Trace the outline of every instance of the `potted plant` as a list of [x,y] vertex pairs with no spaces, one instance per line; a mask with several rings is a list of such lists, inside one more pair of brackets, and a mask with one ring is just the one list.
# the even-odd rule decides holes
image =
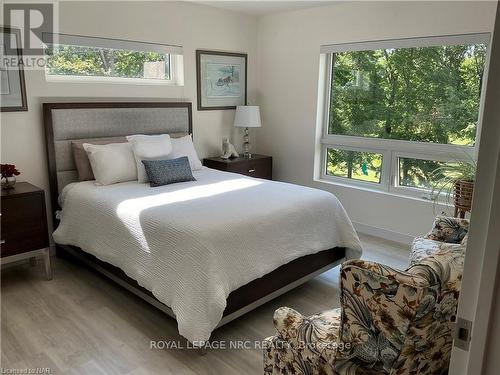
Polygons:
[[1,182],[1,188],[4,189],[8,189],[13,188],[16,182],[16,177],[21,173],[16,169],[15,165],[9,164],[0,164]]
[[435,204],[438,202],[440,196],[444,194],[446,197],[446,202],[454,204],[455,208],[454,216],[464,217],[466,212],[471,212],[476,170],[476,162],[472,159],[469,161],[458,161],[446,163],[431,172],[432,190],[432,197]]

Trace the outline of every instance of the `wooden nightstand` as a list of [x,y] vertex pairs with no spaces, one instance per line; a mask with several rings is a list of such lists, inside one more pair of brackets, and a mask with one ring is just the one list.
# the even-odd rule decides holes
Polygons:
[[32,264],[36,262],[36,256],[41,255],[44,259],[46,276],[50,281],[52,274],[50,259],[49,239],[44,191],[37,187],[26,182],[19,182],[11,189],[1,190],[1,236],[0,255],[2,264],[29,258]]
[[220,157],[206,158],[203,160],[203,164],[207,167],[224,171],[238,173],[253,177],[272,180],[272,157],[258,154],[252,154],[252,158],[245,158],[241,157],[230,159],[221,159]]

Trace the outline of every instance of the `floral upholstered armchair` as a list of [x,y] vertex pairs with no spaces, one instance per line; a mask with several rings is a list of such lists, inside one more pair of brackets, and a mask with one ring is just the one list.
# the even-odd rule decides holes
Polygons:
[[[293,309],[282,307],[275,312],[273,320],[278,334],[266,339],[264,353],[264,375],[290,374],[313,375],[336,374],[439,374],[447,372],[452,345],[452,333],[459,293],[466,245],[462,243],[468,229],[468,223],[462,219],[437,217],[430,234],[413,243],[410,268],[404,271],[368,261],[352,260],[343,264],[340,272],[341,308],[331,310],[308,317],[303,316]],[[440,245],[443,239],[453,241],[455,246]],[[425,247],[423,241],[432,248]]]

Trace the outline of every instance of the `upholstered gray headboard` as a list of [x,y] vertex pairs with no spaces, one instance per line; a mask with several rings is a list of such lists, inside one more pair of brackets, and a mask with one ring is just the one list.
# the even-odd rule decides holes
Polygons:
[[117,137],[135,134],[171,134],[171,136],[180,136],[192,133],[192,108],[190,102],[134,102],[112,102],[108,103],[44,103],[43,108],[52,205],[53,213],[57,208],[57,198],[63,187],[70,183],[78,180],[71,147],[71,141],[90,138]]

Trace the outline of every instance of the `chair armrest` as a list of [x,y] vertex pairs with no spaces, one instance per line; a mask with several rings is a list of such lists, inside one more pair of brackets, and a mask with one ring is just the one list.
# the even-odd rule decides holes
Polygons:
[[281,307],[275,311],[273,318],[273,322],[276,329],[280,337],[292,343],[297,340],[298,333],[298,329],[305,317],[301,314],[295,310],[287,307]]
[[341,312],[339,308],[328,310],[309,316],[304,316],[292,309],[287,307],[282,307],[275,311],[273,321],[279,337],[295,348],[302,350],[311,350],[316,353],[321,352],[325,358],[330,357],[336,348],[340,323],[340,318]]
[[[336,359],[340,367],[343,361],[351,361],[355,357],[368,364],[374,365],[378,362],[383,362],[383,368],[390,368],[399,355],[404,342],[407,331],[416,313],[425,290],[429,285],[426,279],[421,276],[397,270],[393,268],[376,263],[359,260],[351,260],[342,265],[340,281],[341,287],[342,322],[339,342],[344,349],[337,352]],[[378,352],[370,349],[374,347],[383,347],[384,355],[380,356]]]
[[464,238],[467,234],[469,229],[469,220],[460,218],[441,216],[437,216],[434,221],[433,226],[431,230],[425,237],[425,238],[437,241],[451,243],[460,243]]
[[341,271],[341,287],[349,287],[349,285],[344,283],[343,273],[353,272],[354,270],[358,270],[360,276],[364,276],[366,281],[373,281],[377,280],[381,282],[385,281],[390,282],[396,282],[410,287],[419,288],[428,287],[429,285],[428,281],[424,278],[418,275],[413,274],[406,271],[402,271],[389,266],[374,262],[363,260],[355,259],[343,263]]
[[460,289],[465,256],[466,246],[453,244],[444,244],[443,248],[438,252],[424,258],[417,263],[408,268],[407,272],[421,277],[427,280],[434,286],[441,288],[441,293],[451,292],[459,294]]
[[328,310],[306,317],[291,308],[283,307],[275,311],[274,318],[274,324],[279,334],[265,340],[266,349],[264,353],[265,374],[333,374],[332,364],[337,350],[337,346],[340,322],[340,308]]
[[461,251],[465,246],[461,244],[451,243],[438,241],[434,240],[424,237],[417,237],[412,241],[411,249],[409,257],[410,261],[410,267],[420,262],[426,258],[437,254],[444,251]]

